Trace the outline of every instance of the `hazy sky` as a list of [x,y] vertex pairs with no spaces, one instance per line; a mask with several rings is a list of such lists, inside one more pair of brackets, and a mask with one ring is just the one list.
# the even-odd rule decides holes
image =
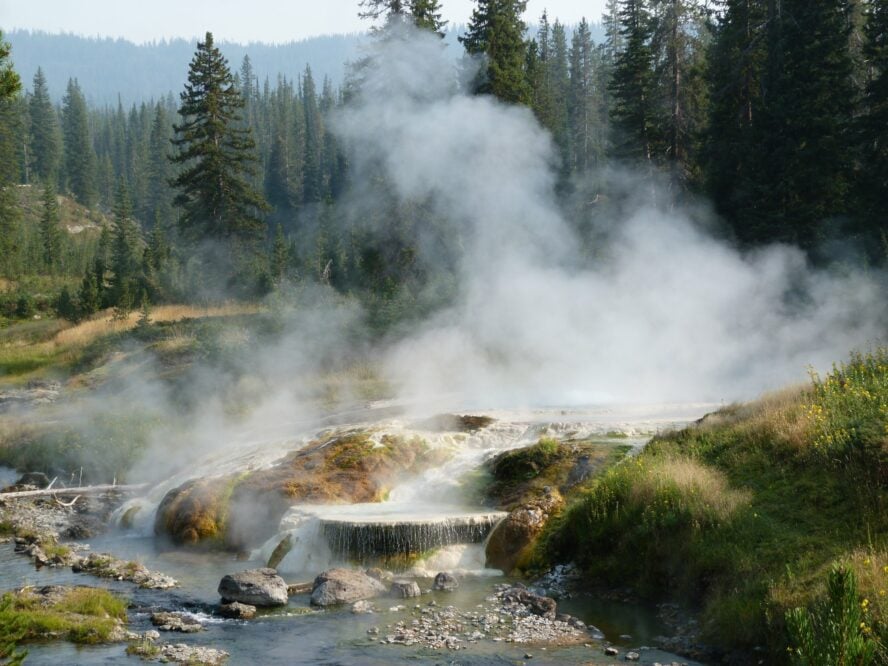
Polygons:
[[[0,29],[21,28],[57,32],[63,31],[92,36],[122,37],[138,42],[170,37],[194,37],[210,30],[217,39],[242,42],[255,41],[283,42],[320,34],[351,32],[366,29],[367,24],[357,18],[357,0],[39,0],[0,0]],[[533,22],[546,7],[551,17],[557,17],[566,23],[577,22],[584,15],[591,20],[599,20],[605,0],[529,0],[526,19]],[[471,13],[473,0],[443,0],[445,18],[456,23],[466,23]]]

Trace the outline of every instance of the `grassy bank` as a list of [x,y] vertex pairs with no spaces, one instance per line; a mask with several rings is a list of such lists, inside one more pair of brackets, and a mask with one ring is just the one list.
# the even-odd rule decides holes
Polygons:
[[651,598],[680,598],[700,609],[706,638],[716,645],[749,653],[756,646],[765,647],[776,664],[794,656],[798,663],[825,663],[800,658],[797,632],[787,631],[787,614],[793,608],[823,607],[830,570],[836,565],[854,574],[854,592],[862,617],[848,633],[876,646],[876,659],[886,659],[883,646],[888,638],[888,492],[888,349],[856,356],[822,378],[814,375],[810,384],[765,397],[754,403],[726,407],[685,430],[656,437],[639,456],[613,468],[579,496],[551,527],[547,542],[548,557],[558,560],[577,560],[595,578],[617,585],[631,584]]
[[26,589],[18,592],[7,592],[0,597],[0,659],[5,663],[17,663],[26,653],[18,647],[25,643],[38,640],[61,639],[80,644],[98,644],[120,639],[121,631],[127,617],[126,612],[127,602],[104,589],[77,587],[56,590],[45,594]]

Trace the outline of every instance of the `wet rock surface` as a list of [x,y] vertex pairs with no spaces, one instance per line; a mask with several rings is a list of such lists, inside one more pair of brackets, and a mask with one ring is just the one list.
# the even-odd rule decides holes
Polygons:
[[422,592],[416,581],[410,580],[397,580],[392,583],[390,590],[391,596],[403,599],[417,597],[421,596]]
[[497,527],[490,536],[487,547],[488,565],[508,573],[512,571],[521,564],[522,559],[532,547],[535,540],[542,532],[550,517],[560,510],[564,505],[564,500],[557,490],[549,488],[542,496],[530,500],[513,510]]
[[436,591],[443,591],[452,592],[459,588],[459,581],[455,576],[447,572],[440,572],[435,576],[432,589]]
[[176,612],[157,612],[152,614],[150,618],[152,625],[163,631],[173,631],[183,633],[197,633],[204,628],[197,619],[182,613]]
[[151,571],[139,562],[121,560],[108,553],[92,553],[86,556],[75,556],[71,564],[72,570],[76,573],[87,573],[98,577],[131,582],[144,589],[150,589],[163,590],[175,587],[179,584],[174,578],[158,572]]
[[235,602],[221,605],[218,610],[218,615],[230,619],[252,619],[256,614],[257,610],[256,606]]
[[556,613],[557,605],[554,599],[533,593],[522,585],[518,584],[505,590],[501,593],[501,598],[504,603],[522,605],[528,609],[533,613],[548,619],[556,619]]
[[224,576],[218,585],[218,593],[224,602],[236,602],[261,607],[287,605],[289,597],[287,584],[277,573],[275,569],[261,568]]
[[90,547],[85,544],[59,542],[60,534],[69,535],[72,531],[80,533],[85,530],[83,524],[106,521],[111,507],[118,503],[119,497],[113,494],[106,497],[92,498],[77,507],[61,505],[53,500],[40,499],[0,501],[0,521],[8,525],[13,534],[16,552],[31,558],[36,567],[51,566],[70,566],[74,573],[84,573],[102,578],[131,582],[145,589],[169,589],[178,585],[176,580],[164,574],[151,571],[139,562],[121,560],[110,554],[85,553]]
[[[535,613],[532,605],[514,601],[516,588],[509,585],[498,585],[481,606],[468,610],[449,605],[443,607],[432,601],[425,605],[415,604],[411,612],[412,618],[382,627],[374,627],[368,630],[368,637],[381,643],[411,646],[418,645],[434,649],[460,650],[480,641],[504,642],[532,645],[563,645],[584,644],[592,639],[584,624],[569,616],[555,618],[553,601],[551,618]],[[522,589],[525,596],[530,593]]]
[[230,657],[228,652],[212,648],[179,644],[168,644],[156,645],[147,642],[130,646],[129,653],[139,656],[145,659],[166,662],[189,664],[199,664],[209,666],[217,666],[224,663]]
[[375,597],[385,593],[387,589],[381,582],[361,571],[339,568],[326,571],[315,579],[311,597],[311,604],[319,606],[329,606],[350,603]]
[[[435,462],[434,456],[422,441],[386,435],[375,439],[372,430],[358,429],[328,432],[269,467],[242,474],[191,480],[169,491],[160,502],[155,521],[155,533],[168,536],[177,544],[194,545],[211,541],[233,551],[243,550],[260,544],[275,534],[274,530],[289,507],[299,503],[318,504],[378,502],[395,479],[409,472],[420,472]],[[286,554],[288,544],[281,542],[281,551],[274,557],[282,559]]]

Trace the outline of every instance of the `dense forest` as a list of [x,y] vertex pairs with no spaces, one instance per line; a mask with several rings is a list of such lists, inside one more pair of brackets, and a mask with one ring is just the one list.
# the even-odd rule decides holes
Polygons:
[[[388,193],[384,179],[357,187],[350,179],[351,149],[335,135],[335,114],[360,89],[362,68],[372,66],[373,51],[351,63],[345,80],[335,83],[307,66],[298,76],[259,79],[249,53],[230,65],[208,33],[192,59],[185,90],[130,106],[91,107],[81,83],[71,77],[57,106],[42,69],[18,87],[10,85],[0,109],[0,274],[19,286],[2,295],[2,316],[29,316],[36,308],[54,308],[64,318],[80,318],[109,306],[125,311],[162,302],[262,295],[293,281],[319,281],[370,304],[380,328],[438,305],[450,298],[447,251],[456,241],[443,239],[443,260],[430,267],[418,259],[419,230],[437,229],[441,238],[454,233],[425,201],[404,204]],[[479,0],[459,41],[466,55],[458,64],[473,93],[528,107],[551,133],[555,149],[559,201],[594,262],[597,240],[627,196],[624,172],[652,185],[633,189],[666,208],[708,197],[723,223],[721,234],[745,251],[776,241],[800,246],[813,262],[852,261],[871,266],[885,261],[888,190],[888,4],[880,0],[721,0],[608,0],[600,43],[594,40],[589,22],[569,28],[544,12],[533,32],[525,24],[525,0]],[[373,26],[373,41],[389,40],[405,23],[445,36],[438,0],[363,0],[361,10]],[[95,213],[95,229],[75,234],[60,224],[59,193]],[[4,63],[14,68],[16,54],[7,48]],[[360,209],[353,202],[373,188]]]

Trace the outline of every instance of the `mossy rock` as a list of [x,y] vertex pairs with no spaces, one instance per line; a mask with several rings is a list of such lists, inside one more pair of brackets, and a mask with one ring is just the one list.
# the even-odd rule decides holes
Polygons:
[[223,534],[224,519],[228,512],[228,507],[224,505],[231,495],[226,495],[230,477],[191,480],[168,492],[159,505],[155,521],[155,533],[168,535],[175,543],[182,545],[193,545],[210,541],[220,542]]
[[287,456],[275,466],[247,474],[189,481],[166,494],[158,509],[154,532],[167,535],[177,544],[213,546],[233,551],[241,551],[259,544],[274,534],[283,515],[290,506],[297,503],[319,504],[375,502],[383,500],[390,487],[406,473],[422,471],[438,459],[420,439],[405,439],[384,434],[377,442],[367,431],[351,431],[313,442]]

